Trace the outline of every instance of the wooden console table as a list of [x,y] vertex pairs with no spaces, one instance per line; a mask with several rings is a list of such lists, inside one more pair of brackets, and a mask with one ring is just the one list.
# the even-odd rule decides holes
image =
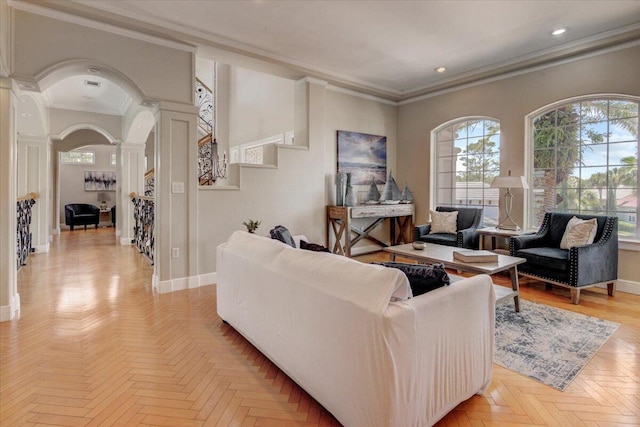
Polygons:
[[[360,205],[352,207],[338,206],[327,206],[327,230],[326,241],[327,247],[331,247],[331,234],[335,239],[331,252],[351,257],[351,248],[361,240],[367,239],[383,247],[390,246],[370,235],[373,230],[386,219],[390,218],[390,245],[396,245],[412,241],[413,223],[415,208],[413,204],[398,204],[394,205]],[[362,229],[351,224],[352,219],[358,218],[375,218],[374,222]],[[355,237],[351,238],[351,231],[356,233]]]

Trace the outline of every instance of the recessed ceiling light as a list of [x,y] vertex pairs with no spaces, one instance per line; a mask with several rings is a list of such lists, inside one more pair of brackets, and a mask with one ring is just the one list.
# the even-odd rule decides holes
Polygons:
[[96,74],[100,74],[101,72],[102,71],[98,68],[94,67],[90,67],[86,70],[89,72]]
[[435,68],[435,71],[439,73],[443,73],[447,70],[446,69],[445,67],[437,67],[439,68]]
[[559,28],[555,30],[550,34],[556,36],[560,35],[566,32],[566,28]]

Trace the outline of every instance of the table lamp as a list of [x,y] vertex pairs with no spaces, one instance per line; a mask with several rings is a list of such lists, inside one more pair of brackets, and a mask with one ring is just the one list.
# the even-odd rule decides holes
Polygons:
[[511,176],[511,172],[509,169],[508,176],[498,176],[493,179],[490,186],[492,188],[506,188],[507,190],[505,197],[505,209],[506,217],[498,224],[497,229],[512,230],[518,231],[521,229],[518,225],[510,216],[512,208],[512,201],[513,195],[511,192],[511,188],[517,188],[528,189],[529,187],[524,177],[525,176]]
[[107,201],[110,201],[110,197],[109,193],[105,192],[99,192],[97,198],[98,201],[101,202],[100,206],[100,210],[104,211],[107,210]]

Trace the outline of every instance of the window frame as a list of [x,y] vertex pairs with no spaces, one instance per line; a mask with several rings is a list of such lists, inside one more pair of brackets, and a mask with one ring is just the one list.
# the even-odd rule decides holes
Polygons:
[[[437,206],[438,180],[438,143],[437,134],[449,126],[452,126],[458,123],[470,121],[491,121],[497,123],[500,127],[500,146],[502,146],[502,136],[501,121],[495,117],[487,116],[462,116],[442,123],[430,131],[430,180],[429,205],[433,210]],[[501,200],[499,195],[495,206],[498,210],[498,216],[495,220],[499,221]],[[500,148],[498,148],[498,153],[499,157],[498,162],[497,176],[499,176],[501,168],[501,161],[502,157],[500,153]],[[488,206],[490,206],[483,201],[482,205],[463,205],[469,207]],[[461,206],[454,202],[453,206]]]
[[[532,221],[533,175],[534,167],[533,167],[534,131],[533,123],[535,118],[568,104],[600,100],[604,100],[608,101],[615,100],[634,102],[640,104],[640,97],[629,95],[610,93],[598,93],[565,98],[546,105],[532,112],[525,116],[525,121],[524,174],[531,186],[531,188],[524,199],[523,208],[523,222],[526,228],[532,228],[536,226]],[[640,251],[640,236],[633,238],[625,236],[618,237],[619,249],[625,250]],[[640,116],[639,118],[639,127],[640,125]]]
[[[59,154],[59,158],[60,164],[69,165],[95,165],[96,161],[96,155],[95,151],[85,150],[80,151],[78,150],[70,150],[68,151],[61,151]],[[65,154],[69,155],[72,154],[92,154],[92,162],[88,163],[89,162],[72,162],[66,161],[62,158],[66,155]]]

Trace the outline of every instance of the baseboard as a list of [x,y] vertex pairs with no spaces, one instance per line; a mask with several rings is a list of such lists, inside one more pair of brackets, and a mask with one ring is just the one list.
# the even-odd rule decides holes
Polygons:
[[[618,279],[616,286],[616,291],[628,293],[636,295],[640,295],[640,282]],[[606,289],[606,285],[599,285],[595,287],[597,287]]]
[[17,294],[10,298],[10,305],[0,306],[0,322],[3,322],[12,320],[20,310],[20,296],[21,295]]
[[54,235],[59,235],[61,231],[61,230],[59,227],[52,230],[52,231]]
[[129,238],[122,238],[121,236],[120,240],[120,244],[123,245],[132,245],[133,243],[133,239]]
[[160,294],[173,292],[187,289],[191,289],[214,284],[217,278],[217,273],[210,273],[201,275],[174,279],[163,281],[153,280],[158,284],[154,284],[154,287]]
[[42,253],[43,252],[49,252],[50,246],[48,242],[47,244],[43,245],[38,245],[34,247],[35,251],[38,252]]

